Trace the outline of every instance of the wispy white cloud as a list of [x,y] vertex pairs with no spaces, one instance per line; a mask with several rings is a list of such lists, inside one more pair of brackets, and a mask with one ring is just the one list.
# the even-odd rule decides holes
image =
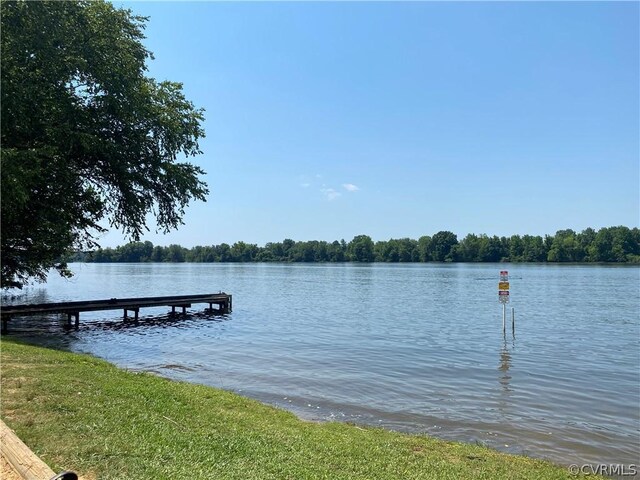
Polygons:
[[350,193],[359,191],[360,189],[357,185],[350,183],[344,183],[339,187],[330,185],[332,183],[324,180],[324,176],[321,174],[308,175],[300,175],[298,179],[298,184],[301,188],[310,189],[314,191],[320,191],[323,196],[329,201],[332,201],[343,195],[345,191]]
[[355,185],[350,183],[341,184],[343,185],[341,186],[346,190],[350,192],[355,192],[361,189]]
[[327,199],[327,200],[331,201],[335,199],[340,196],[341,196],[341,192],[338,192],[332,188],[322,188],[320,191],[324,194]]

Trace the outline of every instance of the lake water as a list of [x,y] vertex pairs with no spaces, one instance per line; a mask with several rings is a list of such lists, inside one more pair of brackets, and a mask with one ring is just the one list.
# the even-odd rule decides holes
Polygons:
[[[52,275],[48,283],[27,288],[20,297],[3,296],[3,303],[17,303],[224,292],[233,293],[233,313],[218,318],[195,313],[182,320],[168,320],[166,308],[142,309],[139,324],[123,323],[120,311],[83,313],[79,330],[63,331],[61,318],[11,321],[11,334],[37,343],[96,355],[123,367],[156,372],[167,377],[225,388],[293,411],[307,419],[351,421],[468,442],[478,442],[501,450],[548,459],[565,464],[640,464],[640,268],[634,267],[498,264],[337,264],[73,264],[76,275],[71,281]],[[511,291],[507,335],[502,334],[502,309],[496,297],[500,269],[510,271]],[[510,307],[516,308],[516,335],[510,331]]]

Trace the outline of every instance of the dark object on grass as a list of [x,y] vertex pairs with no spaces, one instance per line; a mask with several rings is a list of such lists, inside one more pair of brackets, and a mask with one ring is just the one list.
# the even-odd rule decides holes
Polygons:
[[64,471],[60,473],[51,478],[50,480],[78,480],[78,477],[76,473],[71,471]]

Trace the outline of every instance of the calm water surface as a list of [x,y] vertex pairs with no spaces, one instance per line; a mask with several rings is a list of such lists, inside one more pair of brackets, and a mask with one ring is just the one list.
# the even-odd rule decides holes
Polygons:
[[[234,294],[234,313],[218,318],[195,314],[178,321],[168,321],[166,308],[142,309],[143,320],[137,325],[122,323],[120,311],[82,313],[80,330],[65,332],[60,318],[12,322],[12,335],[43,344],[96,355],[123,367],[156,372],[172,378],[225,388],[293,411],[305,418],[359,422],[468,442],[478,442],[510,452],[545,458],[561,463],[640,464],[640,269],[636,267],[468,264],[436,265],[126,264],[75,264],[72,281],[52,275],[48,284],[28,288],[20,298],[3,297],[3,303],[17,303],[222,292]],[[510,270],[512,304],[516,313],[516,336],[502,334],[502,310],[497,301],[498,271]]]

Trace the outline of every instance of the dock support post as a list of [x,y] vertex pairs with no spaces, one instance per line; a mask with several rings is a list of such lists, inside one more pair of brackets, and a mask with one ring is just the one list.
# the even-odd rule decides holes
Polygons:
[[79,317],[80,313],[78,312],[74,312],[75,320],[75,329],[78,329],[79,327]]
[[228,298],[228,308],[229,312],[232,312],[232,295],[229,295]]
[[176,313],[176,308],[179,307],[182,309],[182,315],[186,315],[187,313],[187,308],[191,307],[191,304],[180,304],[176,305],[169,305],[171,306],[171,310],[170,315],[175,317]]
[[0,334],[7,334],[8,332],[8,325],[9,317],[5,315],[2,316],[1,325],[1,329]]

